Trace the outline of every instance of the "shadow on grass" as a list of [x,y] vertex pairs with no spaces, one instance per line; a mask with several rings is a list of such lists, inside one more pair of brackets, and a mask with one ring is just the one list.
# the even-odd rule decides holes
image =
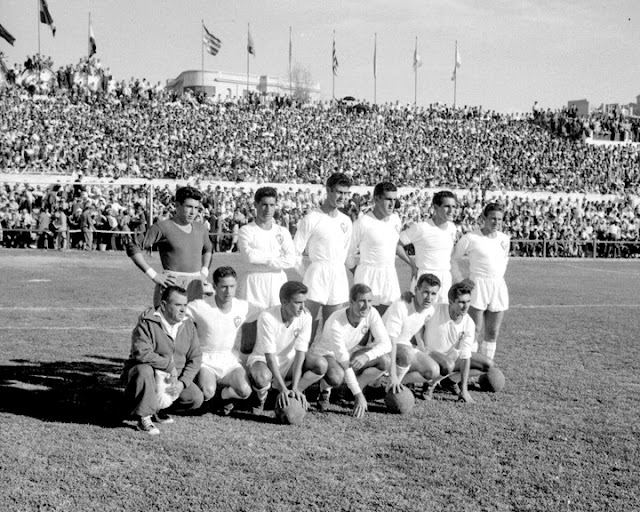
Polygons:
[[45,421],[52,421],[70,423],[93,424],[108,427],[120,426],[123,418],[123,388],[119,376],[125,360],[100,356],[85,356],[92,361],[72,361],[38,362],[19,359],[14,359],[11,365],[0,366],[0,411],[18,415],[33,417]]

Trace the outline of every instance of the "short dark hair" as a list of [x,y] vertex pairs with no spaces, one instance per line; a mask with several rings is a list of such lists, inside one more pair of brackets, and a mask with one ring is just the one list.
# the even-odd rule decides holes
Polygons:
[[262,187],[257,189],[254,195],[254,199],[255,203],[259,203],[265,197],[274,197],[277,201],[277,190],[272,187]]
[[181,295],[187,296],[187,291],[185,288],[175,285],[170,285],[163,289],[161,296],[161,301],[168,301],[172,293],[177,293]]
[[202,201],[202,195],[200,191],[194,187],[189,186],[185,186],[177,189],[175,197],[175,201],[180,204],[182,204],[188,199],[192,199],[196,200],[200,202]]
[[436,286],[441,287],[442,285],[440,280],[435,274],[426,273],[421,275],[417,281],[416,288],[420,288],[425,282],[429,286]]
[[495,202],[491,202],[484,207],[483,212],[483,216],[486,217],[492,212],[495,211],[503,212],[504,214],[504,207],[499,203]]
[[374,188],[373,194],[374,198],[376,197],[380,197],[386,192],[394,192],[398,190],[395,184],[391,182],[382,182],[377,184]]
[[233,277],[237,279],[237,273],[232,267],[228,266],[224,266],[217,268],[214,272],[212,276],[212,280],[215,285],[222,279],[229,276]]
[[332,189],[337,186],[352,187],[352,180],[346,174],[342,173],[333,173],[328,179],[326,183],[326,188]]
[[466,279],[463,281],[455,284],[450,287],[448,294],[448,299],[451,303],[456,300],[461,296],[467,294],[471,294],[475,287],[475,283],[468,279]]
[[433,204],[437,206],[441,206],[443,203],[445,199],[449,198],[455,200],[457,200],[455,196],[451,191],[447,190],[443,190],[438,192],[434,194],[433,199]]
[[289,281],[283,284],[279,292],[279,297],[281,304],[289,303],[293,296],[300,294],[308,294],[308,287],[300,281]]
[[349,294],[349,298],[351,302],[355,302],[359,296],[367,293],[371,293],[371,289],[368,285],[361,283],[355,283],[351,288]]

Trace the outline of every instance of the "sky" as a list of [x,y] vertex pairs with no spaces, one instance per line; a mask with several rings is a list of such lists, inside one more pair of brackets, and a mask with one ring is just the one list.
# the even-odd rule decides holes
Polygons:
[[[13,47],[0,38],[0,48],[10,65],[38,52],[38,26],[41,54],[52,57],[55,67],[77,62],[87,51],[89,12],[97,44],[97,55],[115,79],[144,78],[154,83],[177,77],[182,71],[202,68],[201,22],[223,42],[217,57],[205,53],[204,69],[247,73],[247,23],[257,52],[250,60],[251,74],[288,77],[289,26],[292,33],[293,64],[308,69],[313,80],[320,83],[322,100],[332,98],[332,49],[333,31],[339,65],[335,79],[335,97],[349,96],[374,101],[373,53],[375,33],[377,37],[376,102],[413,103],[415,94],[419,105],[454,102],[454,84],[451,80],[457,42],[461,63],[456,82],[456,103],[505,112],[527,112],[536,100],[543,108],[561,108],[568,100],[587,99],[591,105],[634,102],[640,91],[640,0],[625,0],[206,0],[47,0],[57,31],[54,39],[48,26],[38,23],[38,0],[0,0],[0,22],[16,39]],[[423,65],[418,68],[416,89],[413,62],[415,39]]]

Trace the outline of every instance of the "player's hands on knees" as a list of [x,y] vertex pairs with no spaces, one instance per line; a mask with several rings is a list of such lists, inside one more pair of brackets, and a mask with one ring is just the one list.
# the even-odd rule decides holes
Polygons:
[[355,370],[361,370],[366,365],[369,360],[368,356],[365,354],[359,354],[352,358],[351,363],[351,367]]
[[354,406],[352,415],[356,418],[362,418],[367,410],[368,408],[367,402],[363,394],[359,393],[355,398]]
[[461,391],[458,396],[458,400],[467,403],[475,403],[475,402],[472,398],[468,390],[461,390]]

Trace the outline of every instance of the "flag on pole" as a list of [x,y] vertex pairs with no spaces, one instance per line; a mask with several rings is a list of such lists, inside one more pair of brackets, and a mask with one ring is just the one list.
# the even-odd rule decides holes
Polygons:
[[15,40],[15,36],[14,38],[0,23],[0,37],[1,37],[6,40],[12,47]]
[[56,33],[56,28],[52,17],[49,11],[48,6],[45,0],[40,0],[40,21],[41,23],[49,25],[52,31],[54,38]]
[[254,58],[256,54],[255,51],[255,47],[249,28],[248,29],[248,36],[247,49],[248,53],[254,56]]
[[97,48],[96,41],[91,22],[89,24],[89,50],[88,55],[89,53],[89,58],[93,56],[97,51]]
[[422,66],[422,59],[420,55],[418,54],[417,49],[417,45],[414,51],[413,62],[413,66],[414,70],[417,70],[417,68]]
[[455,81],[457,75],[457,71],[461,66],[461,60],[459,52],[456,46],[456,52],[455,63],[451,81]]
[[335,37],[333,41],[332,56],[332,63],[333,75],[337,77],[337,72],[339,65],[336,52],[335,39]]
[[376,78],[377,66],[377,33],[374,39],[374,45],[373,64],[373,74],[374,78]]
[[221,47],[221,40],[215,36],[209,31],[203,23],[204,34],[203,38],[203,42],[207,50],[210,54],[216,56]]

